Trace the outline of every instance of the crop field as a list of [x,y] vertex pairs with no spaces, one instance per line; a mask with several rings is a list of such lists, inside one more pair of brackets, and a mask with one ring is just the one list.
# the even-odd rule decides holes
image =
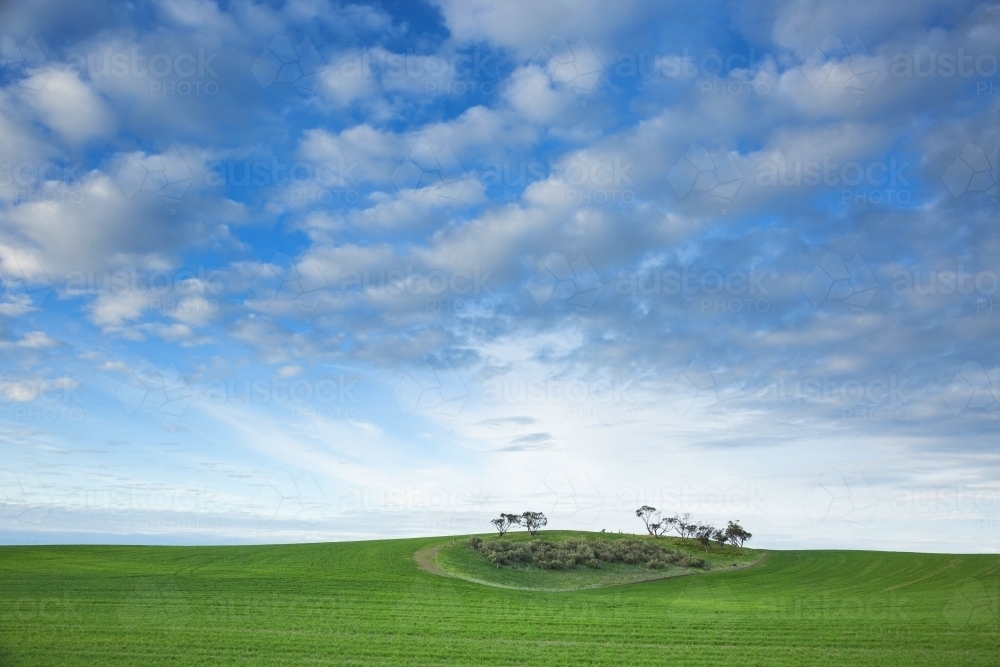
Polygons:
[[[241,547],[3,547],[0,556],[0,665],[242,665],[403,664],[703,665],[1000,665],[1000,555],[939,555],[852,551],[770,551],[753,565],[734,568],[718,567],[701,573],[608,587],[558,592],[487,585],[424,570],[479,566],[443,555],[460,543],[452,537],[361,542]],[[565,573],[547,572],[531,584],[543,589]],[[422,551],[423,566],[413,557]]]

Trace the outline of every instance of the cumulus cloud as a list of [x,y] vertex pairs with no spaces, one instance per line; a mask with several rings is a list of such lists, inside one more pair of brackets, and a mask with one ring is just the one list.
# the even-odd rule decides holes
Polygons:
[[115,371],[127,374],[131,369],[129,365],[122,361],[105,361],[99,366],[99,370],[104,371]]
[[121,293],[107,291],[99,294],[90,307],[91,317],[96,324],[104,327],[108,326],[117,327],[128,321],[137,319],[148,309],[152,306],[148,295],[138,291],[128,291]]
[[20,347],[35,349],[46,348],[56,346],[57,342],[41,331],[33,331],[26,334],[17,344]]
[[78,144],[93,138],[105,136],[114,129],[114,120],[110,109],[104,100],[93,89],[71,72],[59,70],[36,75],[39,80],[26,82],[29,87],[36,83],[40,90],[35,101],[35,105],[44,122],[70,143]]
[[485,40],[513,49],[523,57],[532,57],[553,34],[573,38],[583,35],[604,41],[624,26],[639,20],[642,15],[640,3],[633,2],[611,3],[600,0],[553,2],[540,6],[527,0],[500,2],[493,0],[476,0],[472,2],[461,2],[457,0],[439,0],[436,4],[440,7],[449,29],[454,37],[461,40]]

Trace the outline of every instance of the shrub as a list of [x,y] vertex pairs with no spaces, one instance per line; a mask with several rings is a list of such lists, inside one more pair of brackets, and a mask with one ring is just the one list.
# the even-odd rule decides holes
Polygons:
[[663,569],[671,565],[686,568],[702,568],[706,566],[705,561],[667,548],[657,543],[640,540],[593,540],[573,538],[556,543],[544,540],[535,540],[524,542],[510,542],[499,540],[485,541],[479,538],[471,538],[469,544],[492,564],[498,566],[534,566],[541,569],[566,570],[581,566],[597,569],[604,563],[644,564],[651,569]]
[[684,555],[676,563],[678,567],[689,568],[702,568],[706,567],[706,562],[702,559]]

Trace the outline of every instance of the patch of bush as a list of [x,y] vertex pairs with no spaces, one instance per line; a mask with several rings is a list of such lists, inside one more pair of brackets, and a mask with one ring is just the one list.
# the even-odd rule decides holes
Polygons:
[[481,554],[492,564],[499,566],[531,565],[541,569],[566,570],[581,566],[598,570],[602,563],[642,564],[651,569],[663,569],[670,565],[683,568],[706,568],[706,561],[670,549],[651,541],[625,539],[617,540],[592,540],[577,538],[556,542],[537,540],[522,542],[511,542],[504,540],[485,541],[473,536],[468,544]]

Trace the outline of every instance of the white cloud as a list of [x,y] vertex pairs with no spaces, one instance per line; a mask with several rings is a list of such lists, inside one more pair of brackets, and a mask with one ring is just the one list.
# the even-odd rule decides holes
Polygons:
[[152,306],[148,295],[137,290],[129,290],[119,293],[108,291],[101,292],[89,307],[91,319],[96,325],[104,327],[119,327],[129,321],[137,319]]
[[537,65],[531,65],[517,69],[511,76],[504,92],[504,96],[513,109],[535,123],[543,123],[551,121],[578,102],[570,91],[558,91],[553,88],[550,76]]
[[185,324],[179,322],[171,324],[152,323],[141,325],[143,328],[147,328],[165,340],[171,342],[183,342],[188,341],[193,337],[194,333],[192,329]]
[[299,151],[304,158],[338,170],[334,173],[348,181],[387,183],[398,161],[405,156],[405,148],[399,136],[387,131],[376,129],[365,123],[348,128],[337,134],[321,129],[306,130],[301,141]]
[[891,31],[898,31],[901,26],[916,26],[931,14],[943,10],[952,10],[957,14],[963,13],[962,4],[972,4],[947,0],[915,0],[907,4],[906,11],[901,11],[899,6],[891,2],[870,2],[866,0],[847,0],[843,2],[833,3],[820,0],[795,0],[784,5],[775,19],[773,26],[773,38],[777,44],[792,49],[803,59],[808,58],[827,35],[835,35],[849,41],[858,35],[864,43],[880,41]]
[[645,6],[635,0],[612,1],[608,0],[558,0],[542,3],[525,0],[435,0],[443,13],[447,25],[455,39],[465,41],[486,40],[496,45],[515,49],[522,58],[533,57],[552,34],[575,40],[581,35],[597,43],[605,42],[615,31],[640,19]]
[[70,392],[80,387],[79,382],[74,379],[63,376],[53,380],[20,378],[12,381],[0,376],[0,400],[24,403],[35,401],[41,398],[47,402],[64,397]]
[[36,310],[30,297],[24,294],[4,294],[2,300],[0,300],[0,315],[16,318],[34,310]]
[[201,28],[216,33],[220,33],[232,28],[233,24],[232,18],[220,10],[217,4],[210,0],[166,0],[157,7],[166,17],[186,27]]
[[323,69],[320,80],[322,92],[327,96],[338,106],[347,106],[357,100],[365,99],[375,94],[380,89],[373,74],[365,65],[367,54],[360,51],[353,51],[339,55]]
[[58,342],[51,338],[41,331],[33,331],[26,334],[17,344],[19,347],[23,347],[31,349],[38,349],[56,346]]
[[277,373],[278,377],[287,378],[296,377],[302,373],[302,367],[297,365],[288,365],[278,368]]
[[120,361],[106,361],[99,366],[99,370],[107,372],[108,371],[114,371],[126,374],[131,373],[131,368],[127,363]]
[[37,398],[39,391],[39,384],[28,382],[12,382],[0,381],[0,397],[6,401],[20,402],[22,403],[32,401]]
[[205,326],[215,319],[218,313],[219,307],[217,302],[201,296],[182,297],[169,311],[170,315],[184,324],[191,326]]
[[86,83],[82,81],[73,73],[61,69],[36,75],[45,79],[37,83],[41,88],[35,103],[36,107],[44,122],[70,143],[79,144],[93,138],[108,135],[114,128],[114,117],[104,100]]

